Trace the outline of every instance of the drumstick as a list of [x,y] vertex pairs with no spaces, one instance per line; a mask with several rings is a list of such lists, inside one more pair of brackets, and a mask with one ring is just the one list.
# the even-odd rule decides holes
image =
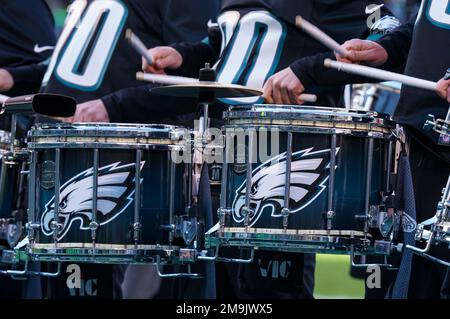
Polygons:
[[[137,80],[168,85],[185,85],[194,84],[199,82],[199,80],[195,78],[177,76],[161,75],[148,73],[138,72],[136,75]],[[302,101],[310,103],[315,103],[317,100],[317,96],[312,94],[301,94],[299,97]],[[266,102],[269,103],[271,102]]]
[[0,94],[0,104],[3,104],[4,102],[10,98],[10,97]]
[[326,59],[324,62],[325,67],[332,68],[341,71],[366,77],[371,77],[383,81],[395,81],[410,86],[427,90],[436,91],[436,87],[437,83],[430,81],[417,78],[396,73],[382,70],[371,67],[340,62],[331,60],[332,59]]
[[148,82],[157,83],[168,85],[184,85],[198,83],[199,81],[198,79],[178,76],[161,75],[149,73],[138,72],[136,75],[136,79],[140,81],[144,81]]
[[154,64],[154,60],[152,56],[149,53],[146,47],[140,39],[133,33],[131,29],[127,29],[125,37],[137,52],[146,60],[149,65],[153,65]]
[[300,16],[296,16],[296,26],[300,28],[325,46],[341,55],[343,57],[348,56],[348,51],[342,48],[341,45],[321,30]]

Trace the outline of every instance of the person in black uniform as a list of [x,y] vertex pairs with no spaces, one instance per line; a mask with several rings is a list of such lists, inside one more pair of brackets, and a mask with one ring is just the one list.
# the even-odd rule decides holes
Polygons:
[[[75,0],[69,7],[66,22],[56,46],[40,90],[45,93],[54,93],[72,96],[80,103],[96,99],[121,89],[134,87],[143,84],[136,80],[135,73],[140,69],[141,59],[125,38],[125,32],[129,27],[149,47],[164,45],[182,41],[199,41],[206,36],[205,27],[209,19],[215,16],[218,10],[218,1],[185,0],[160,0],[84,1]],[[93,297],[122,297],[120,286],[122,282],[123,268],[103,265],[80,265],[84,281],[96,281],[95,289],[89,292],[92,296],[85,292],[84,298]],[[80,297],[83,293],[77,290],[71,292],[66,285],[66,277],[70,275],[63,271],[62,277],[50,280],[49,289],[46,294],[50,297]],[[88,38],[82,38],[87,32],[93,36]],[[42,123],[50,119],[37,118]],[[95,51],[95,60],[90,54]],[[99,18],[103,23],[97,24]],[[110,273],[114,268],[114,276]],[[130,104],[127,108],[134,108]]]
[[46,68],[45,62],[50,56],[56,41],[54,31],[54,22],[50,10],[45,1],[34,1],[31,3],[25,0],[2,0],[0,3],[0,23],[2,27],[2,31],[0,34],[0,93],[10,96],[18,96],[38,91]]
[[[370,65],[388,70],[402,70],[408,75],[438,82],[438,94],[433,92],[406,86],[402,88],[401,97],[394,116],[395,120],[404,127],[410,140],[410,161],[412,172],[416,204],[417,222],[420,223],[434,217],[441,193],[450,173],[450,148],[438,144],[438,134],[431,132],[423,132],[423,126],[429,113],[445,120],[449,107],[450,99],[449,91],[450,81],[441,78],[450,65],[450,58],[447,53],[450,48],[450,42],[444,40],[449,36],[450,24],[449,1],[423,0],[417,18],[402,26],[375,42],[356,39],[346,42],[342,47],[350,51],[349,56],[339,58],[343,61]],[[446,268],[418,256],[413,256],[408,298],[449,298],[449,277]],[[301,92],[311,84],[334,85],[344,83],[354,83],[360,81],[351,75],[345,75],[319,66],[320,72],[302,74],[302,88],[296,87],[294,92]],[[447,247],[440,246],[432,249],[432,254],[445,259],[449,252]],[[328,57],[333,58],[334,53],[329,53]]]
[[[40,0],[30,2],[26,0],[1,0],[0,5],[0,24],[1,28],[0,37],[0,93],[9,96],[17,96],[36,93],[39,89],[46,67],[45,62],[50,56],[56,40],[54,32],[54,22],[49,8],[45,2]],[[27,297],[22,292],[22,282],[12,280],[5,276],[0,275],[0,298],[14,298]],[[10,131],[10,117],[6,115],[0,115],[0,129]]]
[[[216,67],[218,82],[238,84],[262,88],[267,79],[277,71],[285,69],[299,58],[328,51],[295,27],[295,17],[300,14],[331,34],[342,42],[354,36],[365,38],[369,35],[368,16],[365,12],[366,7],[375,3],[382,5],[382,1],[320,1],[266,0],[255,1],[241,0],[224,0],[216,25],[211,26],[208,40],[200,43],[181,43],[166,47],[157,47],[149,51],[155,60],[155,65],[149,66],[144,62],[144,70],[149,72],[173,74],[194,77],[198,77],[198,71],[207,61]],[[258,252],[254,264],[242,266],[217,264],[217,275],[218,298],[313,298],[315,255]],[[113,122],[160,122],[191,126],[199,111],[195,101],[184,99],[171,99],[151,94],[147,86],[120,91],[104,97],[78,106],[74,121],[96,121],[100,119]],[[316,93],[319,98],[318,104],[332,106],[340,105],[343,88],[335,87],[316,86],[308,89],[308,93]],[[262,102],[262,98],[224,100],[210,111],[216,120],[213,124],[219,124],[222,113],[229,104],[253,104]],[[279,273],[271,269],[272,265],[283,263],[291,266]],[[390,13],[383,7],[383,16]]]
[[[223,0],[216,26],[211,26],[209,40],[201,43],[181,43],[168,48],[156,48],[149,52],[156,56],[156,66],[147,70],[160,72],[164,69],[169,74],[198,77],[198,71],[207,61],[213,65],[217,63],[218,82],[238,84],[262,88],[267,79],[276,72],[284,69],[301,57],[308,57],[328,50],[324,47],[295,27],[295,17],[300,14],[342,42],[353,37],[366,38],[369,34],[367,7],[376,4],[382,4],[382,1],[299,1],[285,0],[280,1],[270,0],[249,1],[245,0]],[[147,112],[149,121],[161,118],[175,123],[180,119],[176,116],[169,116],[165,107],[155,107],[156,104],[170,106],[174,100],[162,99],[158,96],[148,94],[148,86],[129,90],[123,90],[79,106],[74,120],[94,121],[100,120],[131,123],[144,120],[142,114]],[[342,87],[334,87],[316,86],[308,88],[308,93],[317,94],[319,99],[316,105],[341,106]],[[195,113],[191,108],[184,106],[172,107],[170,114]],[[253,30],[252,25],[255,21],[263,23],[272,36],[263,36],[266,29]],[[251,38],[242,38],[242,34],[247,31],[258,37],[257,42],[249,42]],[[381,7],[381,16],[392,15],[387,8]],[[221,119],[221,113],[225,108],[214,108],[217,117]],[[229,104],[242,104],[242,100],[225,101]],[[244,60],[241,53],[249,50],[249,54]],[[263,99],[252,99],[249,103],[258,103]],[[134,108],[124,108],[123,105],[134,105]],[[261,53],[257,48],[266,48]],[[150,95],[153,103],[147,102]],[[258,67],[253,69],[254,63],[258,63]],[[233,39],[238,37],[240,41],[235,42]],[[175,57],[175,52],[179,52],[179,56]],[[312,71],[313,65],[307,65]]]

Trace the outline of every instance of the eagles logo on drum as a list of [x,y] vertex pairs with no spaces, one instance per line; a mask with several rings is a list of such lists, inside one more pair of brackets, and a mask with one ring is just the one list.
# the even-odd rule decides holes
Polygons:
[[[326,187],[325,184],[329,177],[328,171],[330,163],[330,149],[313,152],[313,148],[311,148],[294,153],[292,157],[290,195],[291,213],[295,213],[306,207],[316,199],[323,191]],[[283,216],[279,213],[284,206],[284,198],[286,173],[286,152],[264,163],[253,171],[252,176],[252,184],[250,198],[250,207],[253,213],[250,217],[249,226],[255,225],[262,213],[265,212],[275,218],[279,218]],[[236,190],[236,196],[233,203],[233,218],[238,223],[243,223],[245,218],[241,211],[245,204],[246,181]]]
[[[122,213],[134,201],[134,173],[135,163],[120,166],[120,162],[112,164],[99,168],[98,175],[98,221],[100,225],[109,223]],[[92,220],[93,182],[93,167],[77,175],[64,184],[60,189],[59,216],[62,226],[58,240],[61,240],[67,233],[75,221],[79,221],[80,225],[80,230],[90,230],[89,224]],[[53,236],[53,230],[51,226],[54,219],[54,196],[45,206],[45,211],[41,218],[42,232],[47,236]],[[141,171],[145,163],[145,162],[141,162]]]

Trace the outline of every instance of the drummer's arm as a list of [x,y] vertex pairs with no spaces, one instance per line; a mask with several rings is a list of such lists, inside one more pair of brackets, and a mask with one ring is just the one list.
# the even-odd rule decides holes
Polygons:
[[183,62],[180,68],[172,72],[177,75],[191,77],[198,77],[199,70],[205,66],[205,63],[215,64],[219,58],[221,42],[221,34],[218,28],[208,30],[208,37],[201,42],[195,43],[184,42],[175,44],[171,46],[180,53],[183,59]]
[[[359,83],[374,83],[379,81],[372,78],[359,76],[324,67],[324,60],[329,59],[336,60],[336,56],[334,52],[327,52],[308,57],[303,58],[294,62],[290,67],[298,78],[306,88],[310,85],[341,85]],[[408,55],[411,44],[414,25],[413,23],[408,23],[400,27],[376,41],[387,53],[387,61],[378,67],[385,70],[403,73],[404,68]],[[350,41],[342,46],[349,50],[347,46],[352,42]],[[352,61],[355,63],[361,63],[361,61]],[[353,41],[367,41],[365,40],[351,40]]]
[[[6,92],[7,95],[16,96],[28,94],[33,93],[38,91],[41,85],[47,66],[42,63],[34,63],[36,64],[24,65],[16,67],[7,67],[0,69],[0,92]],[[5,78],[8,80],[1,80]]]

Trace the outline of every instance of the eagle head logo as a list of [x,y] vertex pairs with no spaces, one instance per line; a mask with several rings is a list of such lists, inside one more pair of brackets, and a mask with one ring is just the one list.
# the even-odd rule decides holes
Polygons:
[[[326,188],[325,183],[329,177],[330,157],[331,149],[313,152],[313,148],[292,153],[291,170],[291,177],[289,206],[292,214],[305,208],[313,202]],[[272,217],[277,218],[282,217],[281,210],[284,206],[286,170],[286,152],[269,160],[258,167],[252,173],[250,203],[251,214],[249,216],[249,226],[251,227],[256,223],[263,213],[269,213]],[[245,219],[243,209],[245,205],[246,191],[246,181],[236,190],[236,194],[233,203],[233,220],[238,223],[243,223]],[[340,149],[336,149],[337,154]]]
[[[120,161],[119,162],[98,168],[97,214],[97,222],[101,225],[109,223],[122,213],[134,201],[135,185],[135,164],[120,165]],[[59,221],[62,226],[57,240],[61,240],[68,232],[75,221],[79,222],[81,230],[90,230],[89,225],[92,220],[93,192],[93,168],[90,168],[75,176],[60,187],[59,214]],[[45,210],[41,218],[41,224],[42,232],[47,236],[53,235],[53,231],[51,226],[54,219],[55,200],[54,196],[45,206]],[[146,162],[141,162],[141,171]]]

